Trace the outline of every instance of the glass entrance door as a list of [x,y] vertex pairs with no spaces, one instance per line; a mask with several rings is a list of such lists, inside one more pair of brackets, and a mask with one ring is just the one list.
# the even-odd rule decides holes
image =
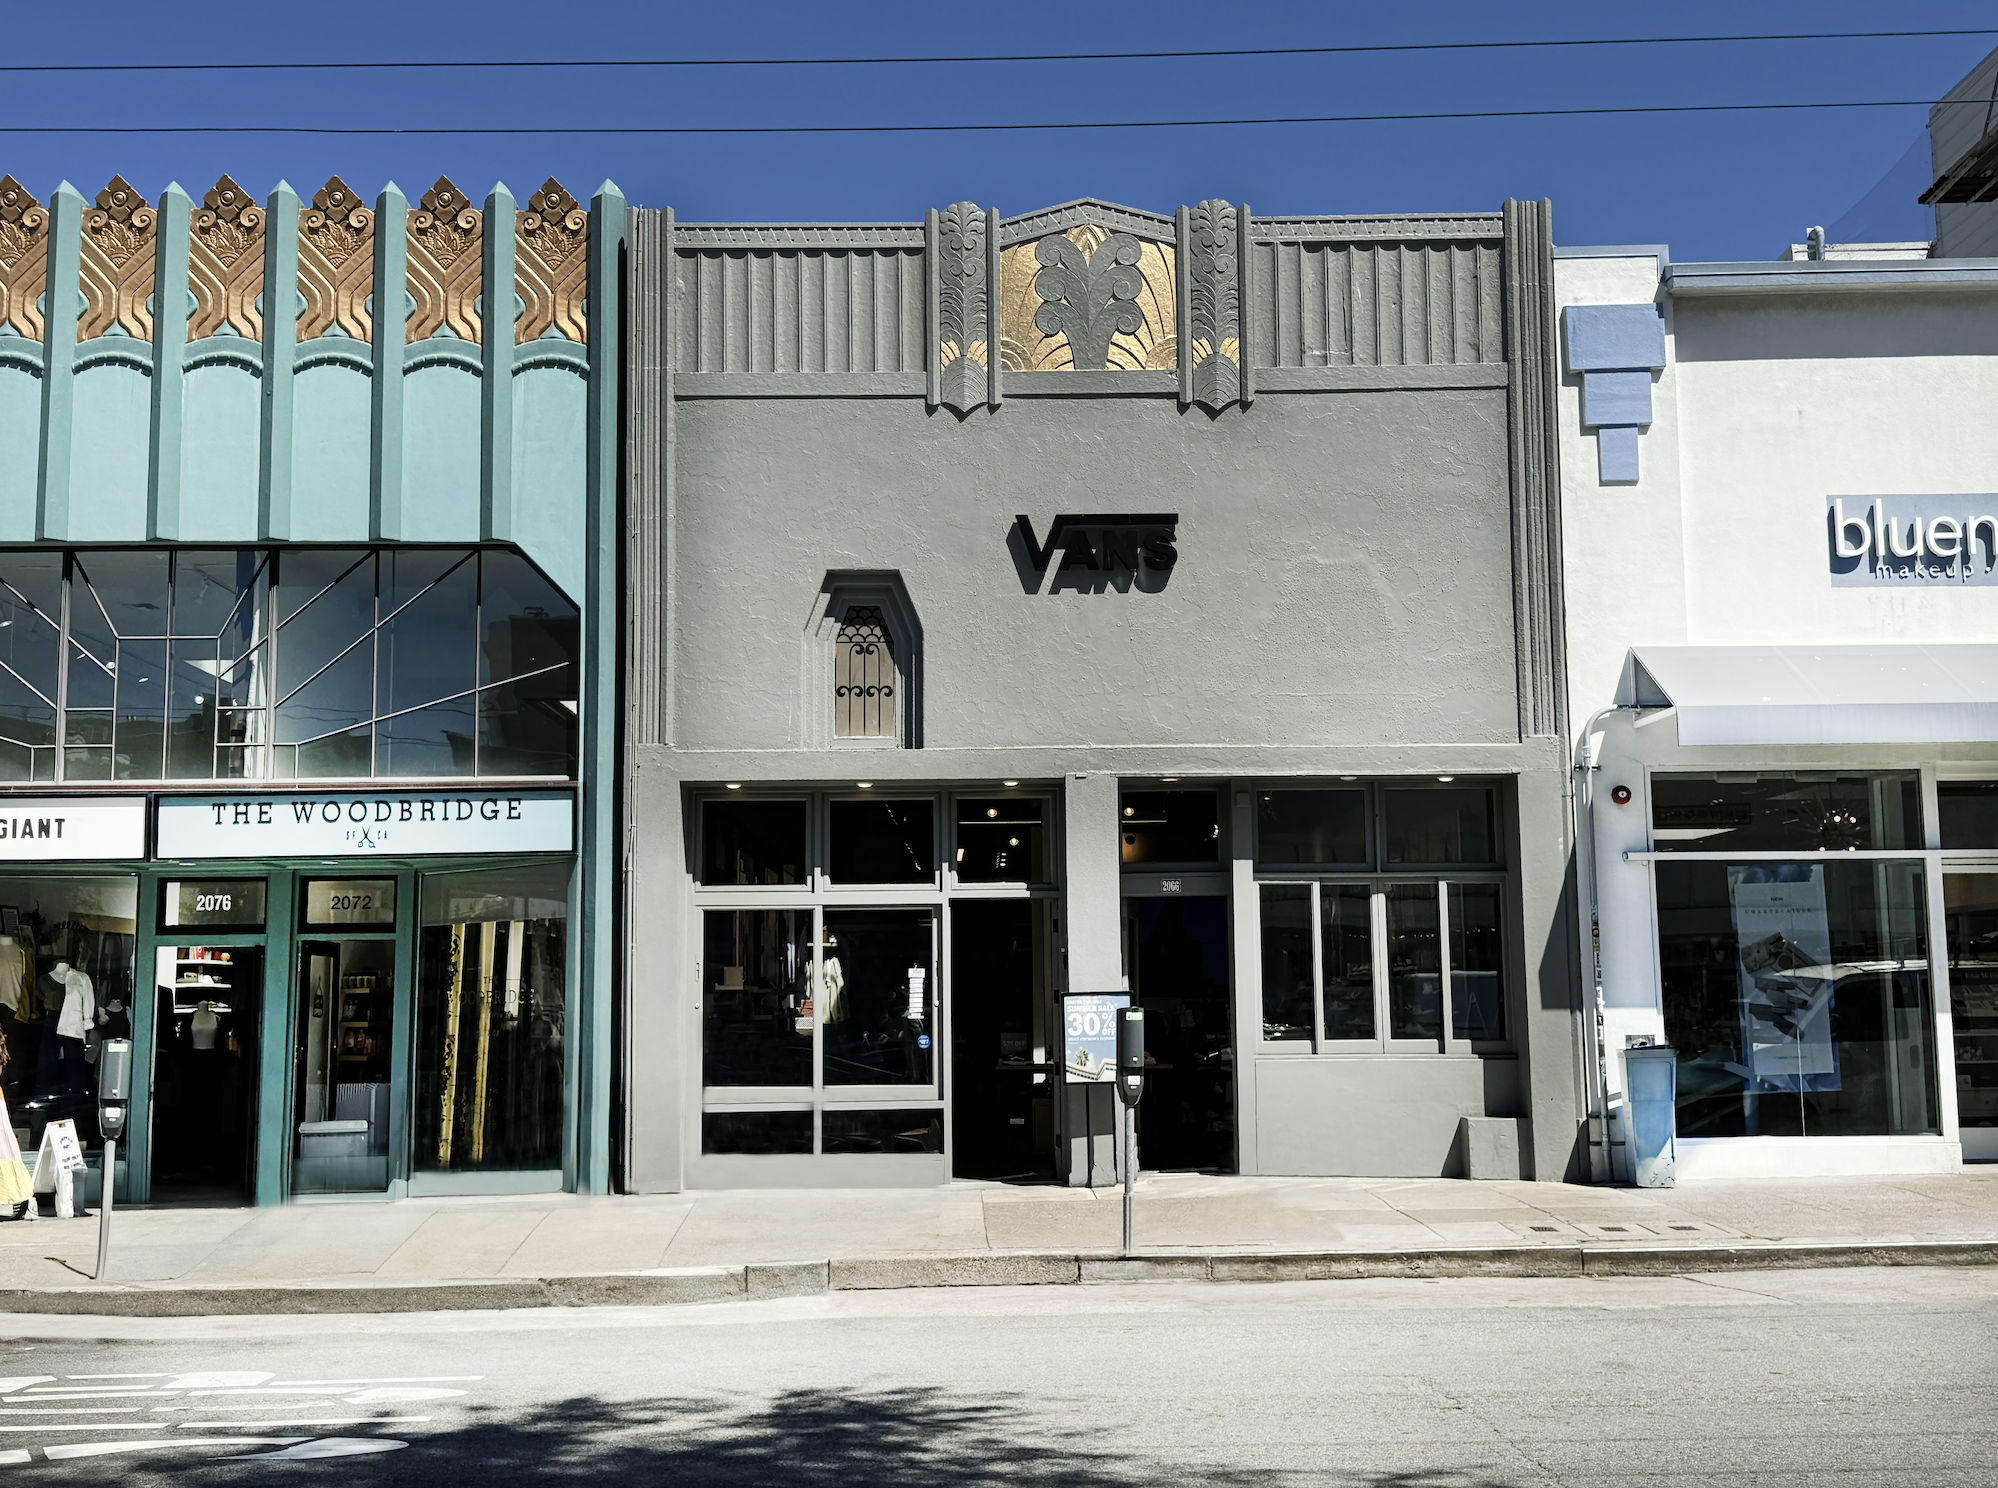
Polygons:
[[157,951],[151,1119],[151,1195],[154,1202],[248,1203],[253,1198],[256,1119],[262,1025],[264,950],[257,945],[161,945]]
[[296,1050],[292,1191],[298,1194],[386,1191],[390,1178],[390,1117],[395,1058],[397,880],[385,879],[305,880],[300,897],[300,930],[295,958]]
[[1998,873],[1951,873],[1944,875],[1944,899],[1959,1121],[1966,1160],[1998,1161]]
[[1124,898],[1125,962],[1133,1002],[1146,1011],[1147,1089],[1139,1112],[1140,1162],[1144,1168],[1234,1172],[1236,1165],[1228,900],[1224,894]]

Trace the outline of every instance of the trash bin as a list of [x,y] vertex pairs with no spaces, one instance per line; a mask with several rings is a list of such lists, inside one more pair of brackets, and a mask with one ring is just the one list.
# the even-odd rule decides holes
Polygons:
[[1676,1123],[1676,1051],[1669,1047],[1655,1046],[1626,1049],[1625,1054],[1629,1152],[1633,1182],[1640,1187],[1661,1188],[1674,1186]]

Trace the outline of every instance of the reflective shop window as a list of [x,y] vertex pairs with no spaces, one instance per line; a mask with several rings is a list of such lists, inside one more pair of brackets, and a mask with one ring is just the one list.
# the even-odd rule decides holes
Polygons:
[[703,1080],[707,1086],[748,1087],[805,1087],[813,1084],[814,993],[810,911],[776,909],[708,911],[703,914],[703,981],[702,988]]
[[1926,916],[1927,886],[1920,861],[1728,862],[1659,862],[1655,868],[1666,1037],[1678,1054],[1678,1132],[1682,1137],[1896,1135],[1939,1131]]
[[1218,794],[1212,790],[1176,791],[1126,791],[1120,796],[1121,861],[1125,864],[1158,863],[1195,863],[1219,861]]
[[1998,873],[1946,873],[1943,880],[1959,1123],[1966,1128],[1998,1128]]
[[425,876],[422,882],[413,1096],[415,1167],[422,1171],[548,1170],[561,1167],[570,865],[556,862],[522,867]]
[[1502,886],[1496,883],[1450,883],[1446,886],[1449,929],[1449,953],[1452,1033],[1455,1038],[1476,1041],[1499,1041],[1505,1037],[1503,975]]
[[702,1116],[702,1151],[706,1154],[734,1155],[811,1154],[814,1150],[814,1113],[810,1110],[707,1112]]
[[706,886],[793,885],[807,881],[807,809],[805,801],[749,800],[708,800],[701,806],[701,883]]
[[941,1153],[943,1149],[943,1113],[941,1109],[873,1110],[845,1109],[834,1105],[823,1112],[824,1151],[828,1153]]
[[1440,787],[1430,788],[1384,788],[1385,860],[1388,865],[1428,866],[1497,864],[1496,792],[1486,787]]
[[937,998],[934,977],[935,913],[929,909],[825,910],[818,994],[824,1029],[824,1083],[828,1085],[928,1085],[934,1083]]
[[1371,892],[1366,885],[1320,885],[1319,917],[1323,998],[1324,1035],[1327,1040],[1373,1039],[1376,1035]]
[[1266,884],[1260,885],[1263,1037],[1267,1041],[1308,1041],[1314,1038],[1316,985],[1313,967],[1312,886],[1308,884]]
[[1369,862],[1367,825],[1369,793],[1363,788],[1344,790],[1278,790],[1258,793],[1256,860],[1265,865],[1365,865]]
[[1439,902],[1435,883],[1391,884],[1386,890],[1389,1038],[1440,1041],[1442,1036],[1442,953]]
[[1940,845],[1945,850],[1998,850],[1998,781],[1944,781],[1937,786]]
[[936,874],[935,803],[931,800],[833,800],[829,807],[830,845],[828,869],[832,881],[843,884],[932,883]]
[[96,1083],[98,1053],[105,1038],[132,1038],[138,898],[136,878],[125,876],[87,878],[30,875],[0,879],[0,1081],[9,1127],[31,1169],[49,1121],[72,1120],[86,1154],[101,1154],[102,1138],[97,1122]]
[[1888,774],[1766,773],[1653,774],[1650,781],[1653,844],[1657,851],[1718,851],[1919,850],[1922,846],[1919,779],[1913,772]]
[[302,549],[44,550],[0,555],[0,650],[0,780],[113,780],[574,775],[576,755],[578,611],[521,556],[504,550]]
[[1041,799],[1008,797],[992,799],[959,798],[956,803],[956,842],[953,868],[960,883],[1007,882],[1048,883],[1053,881],[1049,865],[1046,818],[1048,803]]

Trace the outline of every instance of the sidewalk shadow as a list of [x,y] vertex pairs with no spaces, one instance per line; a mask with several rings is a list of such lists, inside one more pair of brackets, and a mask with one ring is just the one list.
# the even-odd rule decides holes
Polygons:
[[1166,1454],[1142,1457],[1104,1445],[1102,1429],[1054,1424],[1031,1396],[1011,1393],[971,1397],[928,1386],[876,1390],[792,1389],[767,1397],[617,1401],[590,1395],[542,1403],[520,1412],[478,1408],[457,1428],[430,1434],[409,1433],[410,1451],[341,1460],[343,1482],[471,1483],[523,1478],[540,1483],[632,1484],[742,1488],[1009,1488],[1024,1484],[1059,1484],[1066,1488],[1130,1488],[1170,1481],[1243,1488],[1511,1488],[1517,1479],[1453,1471],[1343,1472],[1331,1461],[1306,1469],[1199,1467]]

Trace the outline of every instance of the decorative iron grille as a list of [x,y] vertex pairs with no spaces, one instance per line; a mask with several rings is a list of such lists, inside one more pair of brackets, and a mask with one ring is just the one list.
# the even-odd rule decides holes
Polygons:
[[834,733],[837,738],[895,738],[897,731],[896,687],[898,680],[891,635],[880,606],[848,606],[836,638],[834,660]]

